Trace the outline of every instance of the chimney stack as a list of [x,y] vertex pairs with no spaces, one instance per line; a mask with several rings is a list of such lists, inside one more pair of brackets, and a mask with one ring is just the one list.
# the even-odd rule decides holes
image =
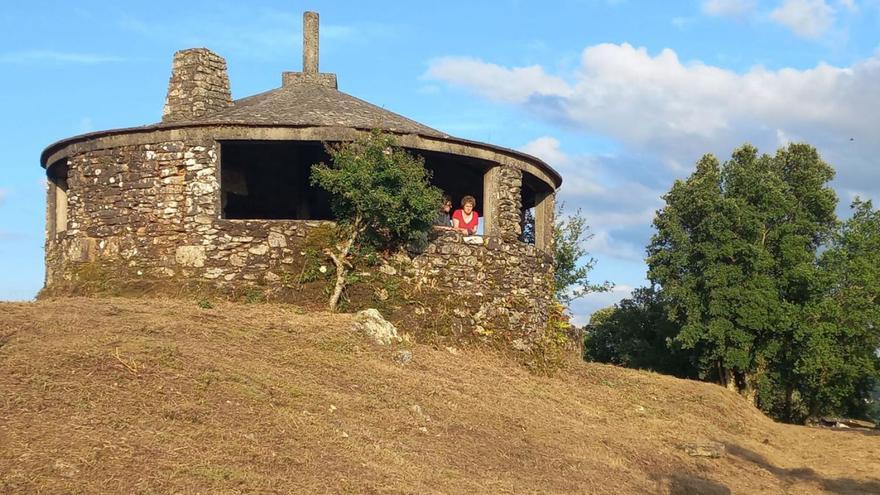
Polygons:
[[223,109],[232,105],[232,100],[225,59],[204,47],[178,51],[174,56],[171,75],[162,118],[162,122],[188,121],[197,120],[206,115]]
[[307,11],[303,13],[303,41],[302,45],[303,55],[303,67],[302,72],[283,72],[282,77],[282,86],[316,85],[329,88],[337,89],[336,74],[319,72],[319,13]]
[[319,18],[318,13],[308,11],[303,13],[303,73],[309,75],[317,75],[319,72]]

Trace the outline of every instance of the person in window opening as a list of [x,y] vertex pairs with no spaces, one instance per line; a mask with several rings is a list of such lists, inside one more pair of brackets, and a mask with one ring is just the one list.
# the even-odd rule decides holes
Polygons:
[[453,229],[465,235],[475,235],[479,222],[479,215],[474,209],[476,201],[473,196],[467,195],[462,198],[461,203],[462,208],[455,210],[452,216]]
[[434,228],[438,230],[452,230],[452,223],[450,213],[452,209],[452,198],[447,194],[443,194],[441,204],[438,212],[433,224]]

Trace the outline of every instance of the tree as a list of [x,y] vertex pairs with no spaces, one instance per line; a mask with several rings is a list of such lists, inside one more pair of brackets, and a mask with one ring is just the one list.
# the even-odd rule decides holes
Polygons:
[[350,256],[354,247],[362,243],[369,243],[386,248],[393,248],[424,240],[436,216],[441,199],[441,191],[429,183],[430,177],[424,166],[424,159],[395,146],[393,137],[375,130],[368,135],[353,142],[325,145],[331,160],[330,164],[320,163],[312,167],[311,182],[327,190],[331,196],[331,205],[340,229],[339,242],[323,251],[333,262],[336,268],[336,282],[329,301],[330,310],[335,310],[345,288],[347,269],[351,267]]
[[805,144],[794,144],[779,150],[775,156],[758,155],[756,149],[747,145],[736,150],[730,160],[722,165],[710,154],[699,160],[696,170],[686,181],[677,181],[664,199],[666,204],[653,221],[656,231],[648,248],[649,279],[661,287],[670,320],[681,326],[674,340],[697,355],[700,373],[738,391],[758,405],[790,400],[795,385],[793,344],[796,335],[805,330],[804,310],[821,295],[817,250],[829,238],[836,225],[836,195],[827,184],[833,176],[833,169],[822,161],[815,149]]
[[579,209],[572,215],[564,215],[564,203],[557,208],[556,221],[553,231],[554,275],[554,290],[556,299],[566,307],[573,301],[592,292],[604,292],[613,288],[613,284],[607,281],[600,284],[592,283],[589,279],[589,274],[596,264],[596,259],[590,256],[586,247],[586,242],[592,237],[585,219]]
[[798,378],[798,391],[803,400],[803,407],[785,411],[790,416],[816,417],[825,414],[867,415],[872,392],[880,382],[880,358],[877,353],[880,346],[880,212],[874,209],[871,202],[857,199],[852,205],[853,216],[845,222],[821,257],[823,299],[808,309],[809,330],[798,333],[798,353],[794,371]]
[[658,292],[652,288],[639,288],[634,291],[631,298],[624,299],[613,306],[601,309],[593,314],[586,328],[584,347],[584,359],[591,361],[600,362],[640,369],[647,369],[684,378],[697,378],[690,353],[677,345],[674,340],[679,327],[667,319],[665,306]]

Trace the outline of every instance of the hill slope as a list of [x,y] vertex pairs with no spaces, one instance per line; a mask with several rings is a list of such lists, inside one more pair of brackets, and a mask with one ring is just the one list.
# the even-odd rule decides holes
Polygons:
[[[407,365],[394,360],[399,347],[378,347],[350,331],[349,315],[299,314],[294,308],[277,305],[222,305],[207,310],[185,301],[105,299],[62,299],[28,304],[0,303],[0,493],[704,493],[880,493],[880,436],[870,433],[830,431],[775,424],[722,387],[607,366],[573,362],[554,377],[539,377],[495,353],[405,344],[414,357]],[[720,459],[690,457],[684,446],[709,441],[724,442],[728,453]]]

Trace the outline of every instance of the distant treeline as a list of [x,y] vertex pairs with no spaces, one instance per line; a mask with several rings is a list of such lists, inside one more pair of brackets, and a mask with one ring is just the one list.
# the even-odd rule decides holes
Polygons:
[[650,287],[635,290],[632,297],[594,314],[586,330],[585,359],[717,382],[741,393],[773,418],[793,423],[824,415],[877,417],[880,413],[871,395],[880,379],[880,215],[870,202],[857,199],[851,204],[852,216],[843,222],[836,214],[837,196],[829,184],[835,173],[812,146],[793,143],[773,155],[760,155],[750,144],[737,149],[724,164],[710,154],[701,158],[690,178],[674,182],[654,220],[655,233],[647,247]]

